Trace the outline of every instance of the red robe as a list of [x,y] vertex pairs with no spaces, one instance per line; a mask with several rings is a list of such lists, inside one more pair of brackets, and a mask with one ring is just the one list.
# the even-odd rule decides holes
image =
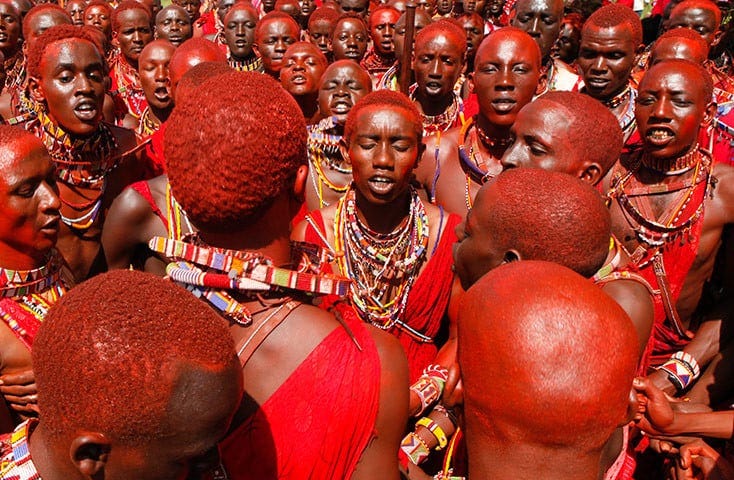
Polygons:
[[[458,215],[449,214],[440,237],[428,262],[410,290],[402,321],[421,334],[435,338],[439,331],[445,314],[447,310],[454,277],[452,248],[457,239],[453,228],[462,221]],[[424,368],[433,362],[438,350],[436,344],[420,342],[400,327],[394,326],[388,331],[398,338],[406,353],[408,359],[411,383],[415,382],[421,375]],[[310,225],[306,232],[305,241],[324,247],[324,243]],[[323,218],[318,210],[310,214],[324,232]],[[332,273],[331,267],[326,265],[325,272]]]
[[380,391],[381,369],[379,356],[373,339],[367,328],[351,310],[344,309],[343,317],[363,351],[358,349],[344,328],[338,326],[319,344],[257,412],[224,439],[220,445],[221,459],[231,480],[254,479],[347,479],[351,477],[364,450],[374,435]]

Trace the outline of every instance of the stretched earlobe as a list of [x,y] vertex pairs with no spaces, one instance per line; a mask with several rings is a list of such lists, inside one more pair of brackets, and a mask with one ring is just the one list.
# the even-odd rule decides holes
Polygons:
[[85,432],[75,438],[71,443],[70,452],[71,459],[74,464],[81,474],[87,477],[92,477],[103,472],[111,451],[111,443],[103,434],[96,432]]

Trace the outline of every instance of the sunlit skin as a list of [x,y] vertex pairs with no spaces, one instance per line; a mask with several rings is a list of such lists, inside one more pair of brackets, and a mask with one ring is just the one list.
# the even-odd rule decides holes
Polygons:
[[580,30],[574,27],[572,23],[568,22],[563,22],[559,35],[558,46],[558,57],[563,61],[569,64],[575,62],[578,56],[581,34]]
[[624,24],[613,27],[599,27],[592,25],[583,30],[577,61],[584,78],[586,92],[593,97],[603,101],[610,99],[622,91],[628,84],[631,71],[634,66],[636,54],[642,49],[634,43],[631,26]]
[[319,103],[319,110],[322,117],[335,116],[339,125],[343,126],[346,121],[347,115],[353,106],[363,97],[372,90],[370,76],[359,65],[348,60],[336,61],[327,68],[321,79],[318,99]]
[[255,33],[255,46],[262,59],[264,68],[267,73],[277,78],[282,67],[283,57],[288,46],[296,42],[299,37],[299,31],[297,25],[293,22],[275,18],[266,20],[260,24]]
[[157,15],[162,9],[163,7],[160,0],[135,0],[148,7],[151,13],[151,19],[155,19]]
[[716,16],[711,10],[695,7],[697,8],[689,8],[682,11],[673,11],[668,23],[669,28],[683,27],[693,30],[700,34],[710,46],[714,46],[718,41],[720,37],[719,26],[716,21]]
[[[395,47],[394,51],[398,62],[402,58],[406,32],[406,17],[403,13],[396,23],[396,25],[393,42]],[[414,22],[414,34],[416,34],[423,28],[431,22],[431,19],[425,11],[421,9],[422,10],[416,10]]]
[[316,46],[308,42],[300,42],[288,48],[283,60],[283,66],[280,73],[281,86],[296,99],[305,117],[309,120],[315,115],[318,109],[318,100],[319,80],[327,66],[326,60]]
[[229,11],[235,3],[235,0],[220,0],[217,5],[216,12],[220,22],[224,22],[224,19]]
[[657,40],[652,49],[650,55],[650,64],[651,66],[666,60],[676,60],[674,59],[687,60],[699,64],[703,64],[706,60],[708,56],[708,52],[698,47],[695,43],[691,42],[684,38],[662,38]]
[[342,13],[354,13],[364,17],[362,18],[366,17],[369,5],[369,0],[341,0],[339,3],[339,7]]
[[111,38],[112,31],[111,28],[111,20],[109,11],[102,6],[94,5],[86,8],[84,16],[84,24],[96,28],[104,33],[107,38]]
[[462,24],[467,36],[467,59],[472,62],[471,66],[473,70],[473,65],[474,57],[476,53],[476,50],[484,38],[484,23],[481,17],[472,15],[462,18]]
[[258,19],[257,11],[249,5],[245,3],[240,3],[231,8],[224,21],[224,35],[232,58],[242,61],[249,59],[253,56],[253,45],[255,38],[255,30]]
[[400,15],[398,11],[383,9],[370,16],[370,35],[373,41],[375,50],[378,54],[385,56],[390,56],[394,54],[394,49],[393,38],[395,30],[395,25]]
[[121,54],[129,64],[136,68],[139,56],[143,49],[149,42],[153,40],[153,34],[150,22],[150,18],[145,10],[135,8],[123,11],[118,15],[119,31],[115,33],[113,41],[119,46]]
[[514,7],[515,13],[511,21],[511,25],[520,28],[530,34],[538,44],[541,50],[541,53],[544,60],[549,56],[551,48],[558,37],[563,11],[563,0],[518,0]]
[[350,59],[358,62],[363,58],[367,48],[369,37],[368,32],[363,23],[356,19],[352,18],[346,18],[337,22],[335,29],[332,36],[332,49],[335,60]]
[[66,11],[70,14],[73,24],[77,26],[81,26],[84,25],[84,10],[86,6],[86,2],[83,0],[70,0],[65,6]]
[[8,3],[0,2],[0,50],[5,58],[10,58],[16,53],[19,47],[18,40],[21,34],[21,24],[20,17],[16,9]]
[[173,100],[171,92],[171,83],[169,69],[170,60],[175,50],[174,45],[165,40],[155,40],[146,46],[139,58],[139,74],[142,87],[150,109],[159,121],[165,121],[173,106]]
[[461,73],[463,66],[463,49],[456,43],[454,38],[444,34],[439,34],[420,45],[416,45],[413,65],[413,69],[418,87],[416,91],[415,97],[423,112],[428,115],[435,115],[444,111],[453,102],[453,88]]
[[189,16],[191,20],[192,24],[199,19],[200,15],[201,1],[199,0],[175,0],[174,4],[178,5],[185,9]]
[[189,16],[183,8],[176,5],[170,5],[160,11],[156,17],[155,34],[156,38],[170,41],[174,46],[178,46],[185,41],[192,37],[193,33],[191,22]]
[[30,50],[36,39],[44,32],[53,26],[71,24],[69,17],[62,12],[52,10],[50,11],[46,10],[36,14],[32,14],[32,17],[24,19],[28,27],[28,32],[24,31],[25,45],[24,47],[26,52]]

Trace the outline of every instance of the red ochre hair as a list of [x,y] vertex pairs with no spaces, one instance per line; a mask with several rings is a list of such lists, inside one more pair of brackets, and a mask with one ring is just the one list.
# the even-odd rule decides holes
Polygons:
[[611,221],[609,212],[602,198],[594,187],[568,174],[532,168],[518,168],[505,171],[499,175],[493,183],[482,188],[490,188],[501,200],[486,212],[475,211],[476,217],[493,236],[493,244],[502,251],[517,250],[523,260],[537,260],[552,261],[565,266],[585,277],[592,277],[603,264],[608,254],[611,231]]
[[40,79],[41,63],[46,53],[48,46],[55,42],[70,39],[89,41],[98,51],[102,60],[103,67],[106,69],[107,65],[104,58],[104,51],[103,47],[99,42],[99,37],[92,32],[88,26],[81,27],[70,25],[60,25],[49,28],[38,37],[31,47],[28,52],[27,69],[29,77]]
[[422,136],[423,128],[420,114],[413,102],[405,95],[399,92],[388,90],[378,90],[368,94],[357,102],[348,113],[345,125],[343,139],[349,145],[350,141],[358,126],[357,123],[360,112],[364,108],[373,106],[382,109],[392,108],[401,110],[404,115],[413,125],[413,129],[419,142],[422,141]]
[[638,360],[638,341],[632,322],[618,304],[591,282],[565,267],[550,262],[518,261],[503,265],[489,272],[470,288],[462,299],[458,319],[458,356],[464,387],[464,402],[467,436],[485,447],[502,445],[506,449],[522,443],[554,448],[601,449],[616,427],[624,422],[629,404],[628,399]]
[[104,433],[116,441],[132,444],[166,436],[168,419],[166,414],[176,381],[171,369],[183,364],[219,368],[236,364],[234,345],[226,322],[216,313],[180,287],[150,274],[126,270],[115,270],[95,277],[73,288],[50,309],[34,342],[32,354],[38,392],[38,403],[43,412],[42,422],[45,430],[57,438],[84,430]]
[[594,12],[583,25],[582,34],[592,26],[607,28],[615,27],[626,24],[631,28],[633,42],[637,45],[642,44],[643,36],[642,25],[639,16],[630,8],[624,5],[613,3],[604,6]]
[[33,6],[26,14],[23,18],[22,25],[22,29],[23,37],[26,38],[30,37],[30,22],[32,18],[39,14],[46,12],[53,11],[58,13],[65,17],[68,21],[68,25],[72,25],[72,19],[68,12],[58,5],[54,3],[44,3]]
[[589,96],[575,92],[553,91],[540,96],[536,101],[545,101],[554,103],[564,108],[569,115],[571,122],[567,132],[571,144],[577,149],[580,159],[593,161],[598,163],[602,170],[602,174],[606,174],[618,159],[623,145],[623,133],[615,116],[599,101]]
[[713,2],[708,0],[685,0],[674,7],[670,14],[671,20],[676,15],[680,14],[687,9],[700,8],[712,12],[715,16],[717,28],[720,26],[722,15],[720,8]]
[[208,80],[192,91],[177,104],[168,122],[164,140],[164,150],[172,192],[197,227],[207,232],[230,232],[246,226],[259,217],[276,197],[292,186],[298,167],[306,164],[306,124],[300,109],[293,98],[273,79],[256,72],[231,72]]
[[709,48],[707,43],[700,34],[693,30],[683,27],[675,27],[677,28],[670,29],[665,32],[657,39],[653,48],[654,51],[656,45],[662,40],[671,39],[683,39],[692,42],[695,46],[702,54],[703,60],[706,60],[708,54]]
[[335,9],[327,7],[320,7],[315,9],[311,16],[309,18],[308,24],[308,28],[310,31],[314,23],[314,22],[323,21],[327,21],[331,24],[333,29],[339,17],[339,13]]
[[414,53],[427,42],[440,35],[447,36],[461,48],[462,60],[467,48],[466,41],[466,31],[454,21],[446,19],[441,19],[427,25],[416,33],[414,44]]
[[189,91],[199,86],[209,79],[220,75],[232,72],[233,70],[227,63],[213,62],[204,62],[194,66],[184,74],[178,82],[176,89],[176,95],[184,98],[189,95]]
[[120,25],[119,17],[123,12],[138,9],[144,11],[148,18],[148,23],[152,25],[153,21],[151,12],[147,6],[135,0],[123,0],[117,7],[112,14],[111,21],[112,31],[115,33],[119,33]]
[[113,12],[113,10],[109,3],[103,0],[91,0],[86,6],[84,11],[86,16],[86,14],[87,10],[91,7],[96,6],[102,7],[106,9],[109,17],[111,19]]

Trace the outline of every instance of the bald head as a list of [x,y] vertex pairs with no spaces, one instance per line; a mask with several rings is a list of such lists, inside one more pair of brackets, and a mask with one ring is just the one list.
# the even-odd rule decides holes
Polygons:
[[690,61],[699,64],[703,64],[708,58],[709,47],[703,37],[694,31],[686,28],[678,27],[667,31],[657,39],[652,48],[650,54],[650,66],[663,61],[678,59]]
[[[616,303],[588,280],[564,267],[547,262],[521,261],[499,267],[480,279],[463,297],[458,316],[458,355],[464,386],[465,424],[471,471],[481,478],[490,478],[502,469],[503,455],[486,455],[486,451],[508,452],[509,457],[519,451],[527,452],[536,449],[572,450],[580,456],[585,452],[598,460],[602,447],[616,427],[624,423],[627,415],[628,399],[637,364],[637,338],[630,319]],[[532,468],[533,456],[529,455],[526,467]],[[536,461],[547,463],[547,457],[542,456]]]
[[175,97],[175,89],[179,81],[184,74],[193,67],[204,62],[214,62],[227,64],[227,59],[225,55],[216,44],[203,38],[193,38],[182,43],[176,50],[171,59],[169,66],[171,78],[172,89]]

